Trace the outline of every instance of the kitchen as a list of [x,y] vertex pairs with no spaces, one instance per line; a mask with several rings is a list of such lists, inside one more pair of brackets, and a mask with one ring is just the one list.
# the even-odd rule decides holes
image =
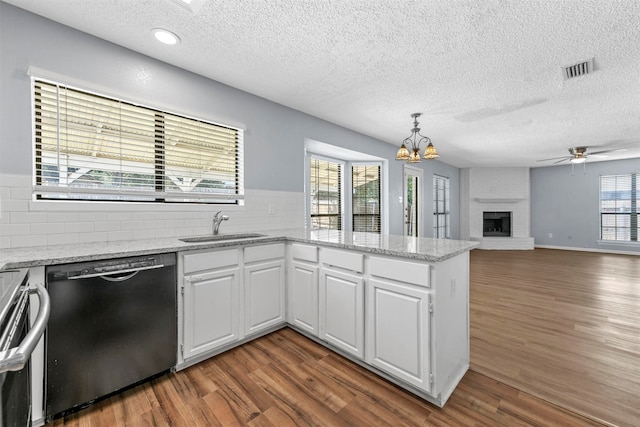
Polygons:
[[[195,205],[187,208],[147,205],[112,207],[108,210],[98,206],[32,201],[32,138],[30,73],[124,99],[159,106],[191,116],[200,117],[245,129],[245,161],[244,205],[224,205],[224,211],[231,218],[221,225],[224,232],[263,231],[304,227],[305,209],[302,177],[304,173],[304,141],[310,138],[371,155],[381,159],[393,159],[397,147],[208,79],[168,65],[2,3],[2,143],[1,147],[2,227],[1,248],[67,245],[89,245],[93,242],[169,238],[210,233],[213,210],[208,206]],[[434,162],[425,166],[430,173],[450,177],[452,190],[451,207],[452,237],[459,238],[460,204],[457,192],[460,185],[458,169],[443,162]],[[389,234],[402,234],[402,209],[391,208],[386,219]],[[388,191],[388,199],[394,201],[404,196],[399,182],[391,182]],[[402,162],[389,161],[387,165],[389,177],[402,176]],[[425,185],[425,201],[430,198],[430,187]],[[273,123],[287,123],[274,129]]]

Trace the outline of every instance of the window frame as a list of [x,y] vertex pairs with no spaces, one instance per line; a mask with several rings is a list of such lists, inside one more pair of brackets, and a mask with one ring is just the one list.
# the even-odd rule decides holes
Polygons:
[[[350,214],[351,220],[350,230],[355,231],[356,224],[354,222],[356,215],[368,215],[366,214],[355,214],[353,208],[356,199],[354,196],[355,189],[353,181],[353,177],[354,167],[378,167],[378,188],[377,211],[377,231],[371,231],[367,230],[366,232],[381,234],[382,232],[383,197],[383,166],[382,162],[358,161],[353,161],[348,163],[351,177],[350,187],[351,191],[349,193],[351,210]],[[374,217],[375,217],[376,213],[368,214]]]
[[311,197],[311,161],[316,160],[338,164],[340,168],[340,174],[339,178],[340,182],[338,192],[339,190],[339,199],[338,206],[339,210],[338,219],[339,229],[327,228],[326,229],[343,231],[345,226],[345,176],[346,162],[333,158],[313,153],[309,153],[305,162],[306,179],[308,191],[305,192],[305,196],[307,208],[306,223],[309,229],[318,230],[324,229],[325,228],[313,228],[313,219]]
[[305,139],[304,162],[305,227],[310,230],[318,230],[312,228],[310,216],[311,211],[310,200],[310,158],[313,157],[324,160],[343,163],[342,171],[343,175],[342,180],[342,231],[349,231],[353,229],[352,220],[352,202],[351,198],[352,188],[351,164],[366,165],[375,165],[380,167],[380,198],[380,234],[387,234],[389,229],[388,218],[389,207],[388,202],[389,193],[388,182],[388,161],[382,158],[310,139]]
[[[451,216],[450,205],[451,201],[450,190],[450,178],[437,174],[433,174],[433,178],[432,182],[433,190],[432,200],[433,204],[433,237],[438,238],[451,239]],[[439,182],[445,182],[445,200],[441,201],[444,203],[444,210],[442,213],[439,208],[438,185]],[[443,226],[440,222],[440,218],[444,218],[445,223]],[[441,230],[444,230],[444,236],[441,235]]]
[[[116,203],[122,206],[141,204],[148,206],[157,205],[198,205],[209,206],[213,205],[238,206],[244,205],[244,128],[231,125],[225,125],[185,114],[173,112],[166,108],[150,107],[143,103],[106,93],[99,93],[81,84],[70,84],[59,79],[55,80],[31,73],[31,68],[28,73],[31,78],[32,128],[33,135],[32,146],[33,153],[32,162],[32,196],[35,205],[54,203],[58,206],[68,204],[73,204],[84,209],[89,205]],[[49,186],[41,185],[44,172],[42,165],[37,163],[41,155],[39,138],[38,119],[36,101],[36,88],[40,81],[45,85],[76,91],[91,99],[104,99],[110,102],[120,103],[134,109],[154,114],[154,125],[156,129],[154,146],[155,154],[154,166],[147,166],[146,169],[153,169],[153,185],[144,190],[117,189],[113,187],[90,189],[80,189],[67,186]],[[162,114],[164,122],[161,132],[164,136],[164,127],[170,120],[206,126],[212,129],[226,129],[235,132],[233,158],[234,162],[231,174],[233,186],[216,192],[213,186],[210,191],[172,191],[167,186],[171,180],[165,172],[164,151],[168,145],[166,139],[160,142],[165,146],[158,152],[157,116]],[[143,169],[134,159],[129,167],[121,168],[122,172],[130,174],[137,168]],[[60,155],[60,150],[48,152],[55,157]],[[163,178],[163,184],[158,187],[158,176]],[[186,173],[199,170],[186,168]],[[60,95],[56,94],[55,102],[59,102]],[[192,156],[197,153],[187,151],[187,155]],[[59,123],[54,130],[59,133]],[[117,160],[126,165],[126,160]],[[88,167],[88,171],[99,170]]]
[[[599,242],[603,243],[618,244],[627,244],[636,245],[640,244],[640,173],[633,172],[624,174],[600,175],[599,178],[598,208],[599,222]],[[618,189],[617,182],[614,184],[615,188],[604,190],[604,186],[612,183],[604,183],[605,180],[615,179],[617,181],[618,177],[629,178],[630,182],[629,195],[629,199],[616,197],[612,198],[603,198],[603,193],[608,192],[617,193],[627,191],[626,189]],[[619,209],[616,202],[622,200],[629,200],[629,206],[628,211],[622,206],[619,207],[624,210],[620,212],[607,212],[603,210],[603,202],[614,202],[613,209]],[[619,238],[618,230],[623,230],[628,228],[629,239]],[[605,237],[605,229],[612,229],[616,238],[613,239]],[[622,224],[628,218],[629,227],[618,226],[619,222],[619,218],[623,219]],[[613,223],[606,224],[605,217],[611,217],[615,218]]]

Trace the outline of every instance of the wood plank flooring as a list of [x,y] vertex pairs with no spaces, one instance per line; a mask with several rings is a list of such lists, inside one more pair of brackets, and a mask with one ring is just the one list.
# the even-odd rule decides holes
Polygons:
[[471,369],[509,385],[578,413],[584,414],[612,425],[625,426],[640,426],[640,257],[636,256],[542,249],[531,251],[472,251],[470,277]]
[[444,408],[440,409],[404,391],[288,328],[285,328],[184,370],[152,381],[49,424],[50,427],[71,426],[80,427],[127,426],[225,426],[277,427],[288,426],[579,426],[602,426],[477,373],[469,371]]

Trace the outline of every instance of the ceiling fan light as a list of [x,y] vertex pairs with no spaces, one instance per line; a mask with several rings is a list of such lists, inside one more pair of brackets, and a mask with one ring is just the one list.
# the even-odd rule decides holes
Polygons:
[[578,157],[571,158],[570,161],[571,163],[576,164],[580,164],[586,162],[586,157],[580,156],[576,156]]

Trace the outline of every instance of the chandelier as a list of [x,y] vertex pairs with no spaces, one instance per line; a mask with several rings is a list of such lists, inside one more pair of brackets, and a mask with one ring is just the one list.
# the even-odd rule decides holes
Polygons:
[[[428,143],[424,152],[424,158],[429,160],[438,158],[439,154],[429,138],[420,134],[419,124],[416,118],[420,117],[421,113],[414,113],[410,115],[414,120],[414,126],[411,131],[412,133],[410,136],[403,140],[402,144],[396,155],[396,160],[405,160],[409,163],[416,163],[421,162],[420,153],[420,144],[424,143]],[[408,145],[411,148],[407,148]]]

